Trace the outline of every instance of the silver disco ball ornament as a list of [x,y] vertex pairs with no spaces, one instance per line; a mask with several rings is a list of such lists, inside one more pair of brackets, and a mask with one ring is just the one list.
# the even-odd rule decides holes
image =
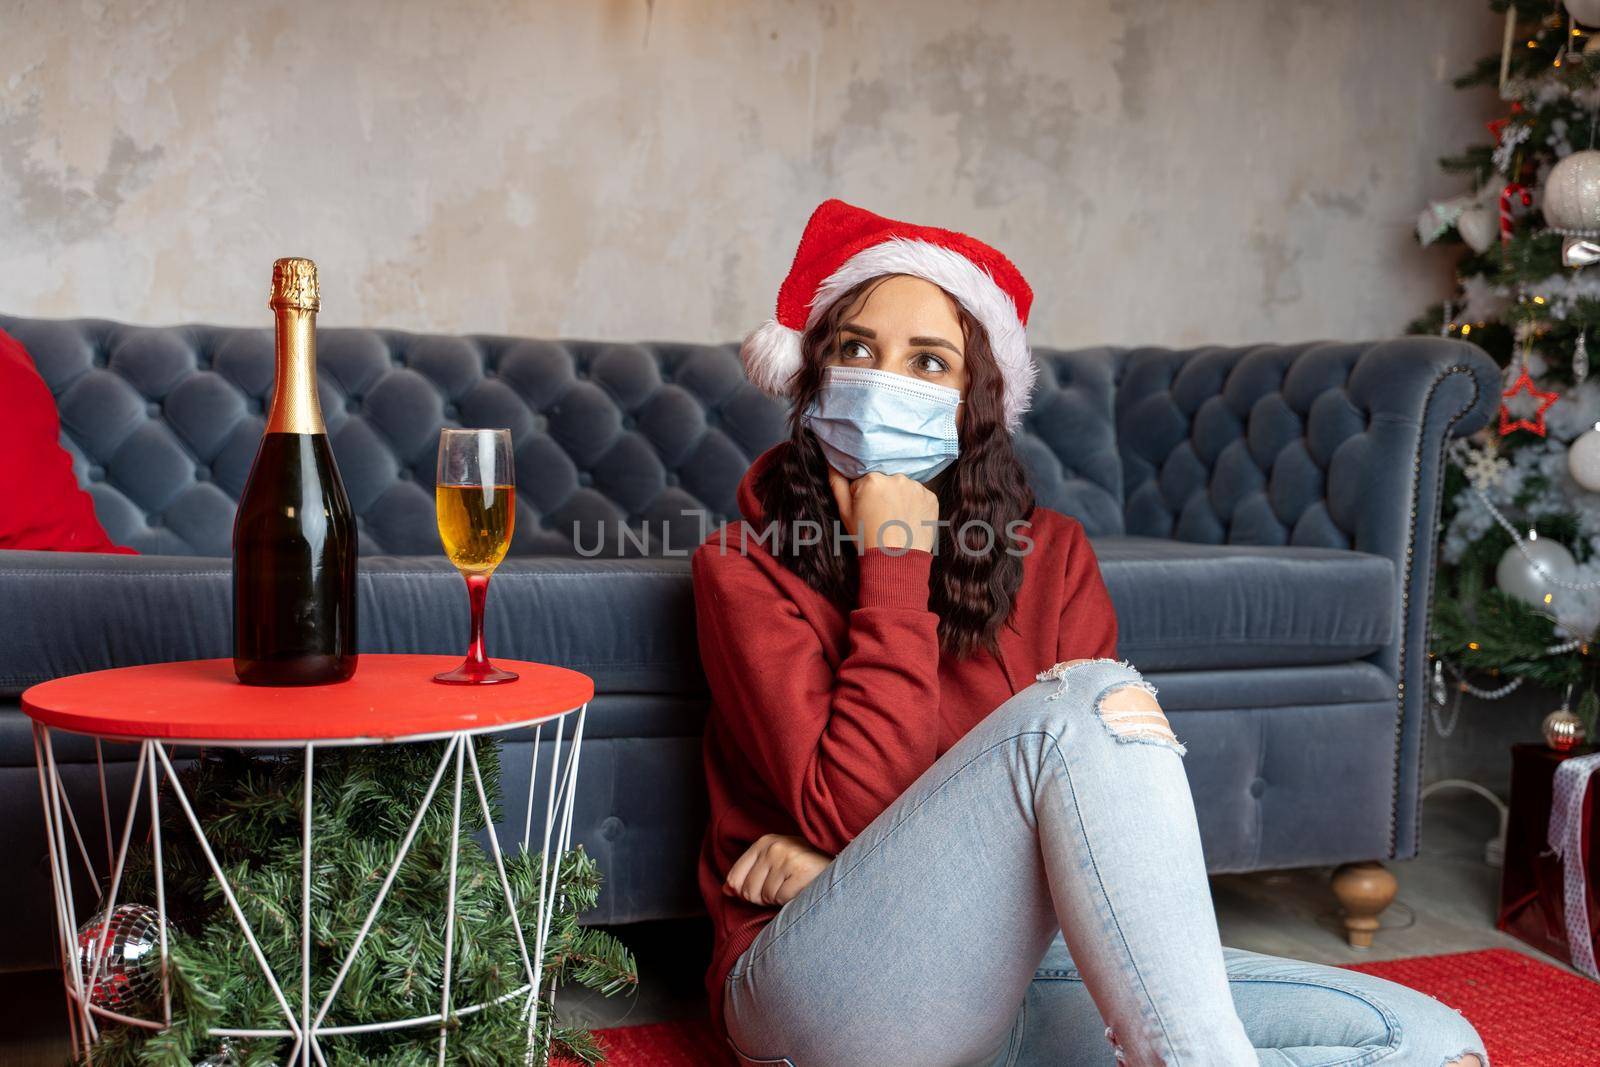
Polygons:
[[1577,569],[1575,558],[1565,547],[1554,540],[1531,536],[1519,545],[1513,544],[1505,551],[1496,568],[1496,584],[1501,591],[1545,613],[1553,614],[1562,591],[1556,583],[1574,581]]
[[145,905],[129,903],[118,906],[105,921],[97,917],[80,928],[78,935],[78,965],[85,984],[95,975],[89,998],[93,1005],[123,1014],[128,1014],[151,1002],[160,992],[160,917],[156,910]]
[[1583,720],[1566,707],[1561,707],[1546,716],[1542,724],[1542,733],[1548,746],[1558,752],[1569,752],[1585,741],[1586,735]]
[[195,1062],[191,1067],[238,1067],[239,1061],[237,1057],[233,1040],[227,1037],[222,1037],[218,1046],[202,1060]]

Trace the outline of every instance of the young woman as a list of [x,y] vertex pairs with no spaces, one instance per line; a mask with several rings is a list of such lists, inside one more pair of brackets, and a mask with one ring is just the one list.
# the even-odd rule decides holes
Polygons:
[[790,438],[757,459],[739,489],[742,522],[717,531],[693,558],[699,639],[715,705],[704,745],[712,815],[699,875],[717,939],[708,981],[713,1010],[743,1063],[823,1067],[1089,1064],[1488,1067],[1481,1040],[1457,1013],[1418,992],[1351,972],[1221,948],[1180,746],[1148,682],[1116,656],[1116,616],[1080,523],[1036,505],[1009,440],[1026,406],[1035,371],[1023,333],[1032,292],[1000,253],[962,234],[900,224],[830,200],[810,219],[772,321],[748,339],[741,354],[753,382],[795,402]]

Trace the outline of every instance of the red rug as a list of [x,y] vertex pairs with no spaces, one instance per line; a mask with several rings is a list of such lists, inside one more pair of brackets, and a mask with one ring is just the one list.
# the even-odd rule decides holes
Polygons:
[[1420,990],[1461,1011],[1482,1035],[1493,1067],[1595,1067],[1600,1061],[1600,985],[1508,948],[1458,954],[1413,958],[1350,967]]
[[[1395,981],[1430,994],[1462,1012],[1483,1035],[1493,1067],[1595,1067],[1600,1061],[1600,985],[1506,948],[1359,965],[1349,968]],[[610,1067],[725,1067],[733,1062],[724,1045],[704,1019],[685,1022],[620,1028],[600,1032]]]

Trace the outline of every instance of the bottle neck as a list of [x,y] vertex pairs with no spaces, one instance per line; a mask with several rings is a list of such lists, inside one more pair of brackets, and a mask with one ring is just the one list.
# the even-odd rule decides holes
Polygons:
[[275,352],[276,360],[275,389],[267,417],[266,433],[326,434],[318,398],[315,365],[315,311],[291,307],[274,308],[276,320]]

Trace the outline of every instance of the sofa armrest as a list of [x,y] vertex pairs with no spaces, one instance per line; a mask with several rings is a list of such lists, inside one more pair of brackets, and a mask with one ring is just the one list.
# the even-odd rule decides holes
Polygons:
[[1398,706],[1392,853],[1403,858],[1415,854],[1423,730],[1428,611],[1447,441],[1485,426],[1499,406],[1500,371],[1474,344],[1434,337],[1408,337],[1373,343],[1320,343],[1192,350],[1138,349],[1125,352],[1116,401],[1119,449],[1123,464],[1127,533],[1210,543],[1287,544],[1355,549],[1387,557],[1396,563],[1396,639],[1369,658],[1396,678]]

